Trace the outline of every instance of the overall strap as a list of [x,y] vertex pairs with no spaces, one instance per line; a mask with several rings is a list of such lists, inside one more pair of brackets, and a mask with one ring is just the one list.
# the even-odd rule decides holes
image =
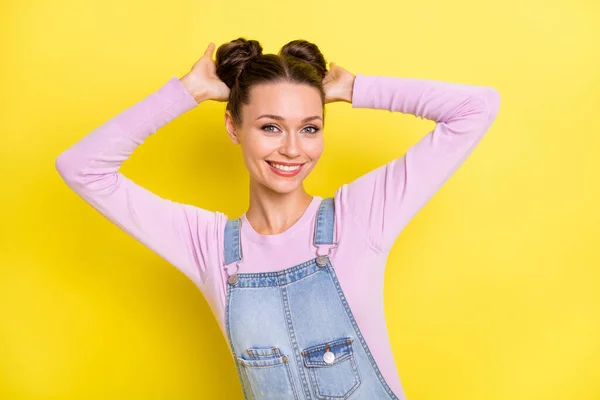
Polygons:
[[241,245],[240,230],[240,226],[241,220],[238,218],[234,220],[228,220],[225,227],[224,234],[224,255],[225,265],[240,261],[242,258]]
[[321,201],[316,220],[313,244],[318,247],[320,245],[334,245],[334,198],[326,198]]

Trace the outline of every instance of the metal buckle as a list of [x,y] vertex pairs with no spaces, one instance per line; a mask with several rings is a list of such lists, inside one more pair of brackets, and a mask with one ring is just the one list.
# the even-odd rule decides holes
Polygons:
[[329,257],[331,253],[332,249],[337,248],[338,244],[334,243],[333,245],[329,246],[328,251],[326,255],[323,255],[319,254],[319,246],[317,246],[316,254],[317,256],[316,260],[316,264],[320,267],[323,267],[327,265],[329,261]]
[[237,273],[239,269],[239,262],[237,262],[235,263],[236,267],[235,274],[229,275],[227,266],[224,268],[228,276],[227,280],[229,284],[233,286],[237,284],[239,280],[239,277]]

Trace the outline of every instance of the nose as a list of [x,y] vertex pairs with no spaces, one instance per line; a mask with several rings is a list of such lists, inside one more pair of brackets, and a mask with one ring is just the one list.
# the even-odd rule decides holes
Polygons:
[[293,134],[288,134],[283,137],[282,143],[279,152],[283,155],[291,159],[298,157],[301,153],[300,148],[300,144],[298,136],[292,133]]

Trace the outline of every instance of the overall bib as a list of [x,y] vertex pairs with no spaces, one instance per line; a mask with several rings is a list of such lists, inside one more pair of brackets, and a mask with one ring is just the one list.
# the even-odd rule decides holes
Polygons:
[[[316,248],[316,257],[298,265],[275,272],[253,273],[235,273],[228,276],[225,317],[227,334],[246,400],[336,400],[345,399],[360,400],[397,399],[381,374],[354,318],[339,283],[329,257],[332,248],[338,246],[334,242],[334,203],[332,197],[323,200],[319,208],[313,242]],[[238,269],[242,256],[240,233],[240,219],[227,221],[224,234],[225,270],[235,262]]]

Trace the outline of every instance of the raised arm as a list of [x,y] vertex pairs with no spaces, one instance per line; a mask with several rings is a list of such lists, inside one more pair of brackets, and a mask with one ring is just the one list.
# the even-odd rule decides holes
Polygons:
[[490,127],[498,112],[500,99],[499,94],[494,88],[421,79],[384,76],[368,76],[357,74],[354,84],[352,99],[352,108],[369,108],[407,113],[435,121],[435,128],[423,137],[402,156],[340,188],[336,194],[340,208],[350,215],[364,233],[375,249],[381,251],[389,251],[401,231],[412,218],[443,185],[468,157]]
[[[179,269],[197,284],[203,282],[207,249],[215,239],[219,214],[162,198],[138,185],[119,172],[120,166],[145,139],[167,123],[196,106],[202,101],[211,98],[211,93],[199,89],[210,87],[193,73],[194,69],[181,79],[173,77],[157,91],[106,122],[88,134],[56,158],[56,168],[67,185],[89,204],[108,219]],[[201,59],[206,66],[215,45]],[[215,85],[221,90],[223,86]]]

